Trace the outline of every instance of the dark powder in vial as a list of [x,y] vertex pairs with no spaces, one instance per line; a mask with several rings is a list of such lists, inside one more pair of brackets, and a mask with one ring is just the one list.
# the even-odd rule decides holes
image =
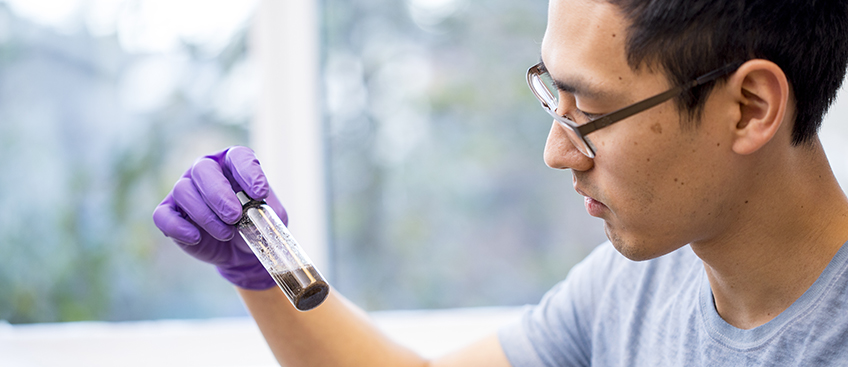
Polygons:
[[329,293],[329,287],[322,277],[313,266],[310,265],[305,267],[290,271],[270,274],[281,287],[298,310],[302,311],[306,311],[316,307],[321,304]]

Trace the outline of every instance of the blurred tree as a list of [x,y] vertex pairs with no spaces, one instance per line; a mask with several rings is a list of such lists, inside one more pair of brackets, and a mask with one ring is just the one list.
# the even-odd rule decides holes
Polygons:
[[233,144],[246,144],[248,115],[222,112],[218,94],[233,76],[237,77],[246,61],[246,32],[238,32],[224,50],[211,56],[188,42],[176,53],[129,53],[120,47],[117,35],[95,36],[83,29],[61,32],[18,17],[0,2],[0,158],[0,296],[0,318],[14,323],[89,320],[122,320],[176,317],[200,317],[245,314],[231,287],[219,278],[213,269],[185,256],[153,226],[149,214],[196,155]]
[[584,213],[581,197],[572,191],[570,173],[552,171],[543,165],[542,152],[550,121],[527,88],[524,71],[537,61],[546,18],[547,1],[467,0],[325,0],[325,91],[329,123],[333,209],[332,214],[336,264],[335,286],[352,299],[370,309],[532,304],[593,247],[604,240],[601,224]]

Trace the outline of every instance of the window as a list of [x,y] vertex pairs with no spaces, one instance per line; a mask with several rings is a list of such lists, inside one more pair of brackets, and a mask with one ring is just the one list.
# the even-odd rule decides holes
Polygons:
[[[337,0],[311,1],[246,1],[88,0],[66,1],[0,0],[0,192],[0,319],[11,323],[213,317],[247,315],[231,286],[219,277],[213,268],[186,256],[152,225],[151,211],[196,157],[234,144],[255,147],[272,183],[290,213],[292,231],[337,289],[368,310],[532,304],[604,238],[601,221],[585,214],[581,197],[572,191],[570,173],[547,169],[541,157],[550,121],[524,83],[524,70],[537,60],[546,17],[547,0]],[[838,179],[848,183],[848,104],[845,87],[824,123],[821,136]]]

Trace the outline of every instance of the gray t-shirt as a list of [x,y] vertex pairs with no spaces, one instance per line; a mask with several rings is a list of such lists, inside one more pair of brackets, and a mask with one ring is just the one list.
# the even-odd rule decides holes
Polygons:
[[540,304],[529,309],[520,322],[500,329],[499,336],[505,352],[514,367],[541,366],[848,366],[848,246],[843,245],[814,284],[786,310],[768,323],[750,330],[739,329],[725,322],[717,313],[703,264],[688,246],[656,259],[642,262],[633,262],[623,257],[607,241],[569,272],[569,276],[546,294]]

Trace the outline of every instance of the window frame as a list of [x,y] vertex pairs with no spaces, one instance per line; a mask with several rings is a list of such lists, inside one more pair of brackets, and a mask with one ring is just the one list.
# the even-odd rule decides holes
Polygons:
[[320,30],[319,5],[317,0],[287,1],[272,1],[264,0],[259,3],[251,25],[250,48],[255,65],[258,94],[256,113],[250,124],[249,140],[259,159],[273,189],[290,216],[290,231],[325,277],[331,277],[328,212],[324,125],[320,108]]

